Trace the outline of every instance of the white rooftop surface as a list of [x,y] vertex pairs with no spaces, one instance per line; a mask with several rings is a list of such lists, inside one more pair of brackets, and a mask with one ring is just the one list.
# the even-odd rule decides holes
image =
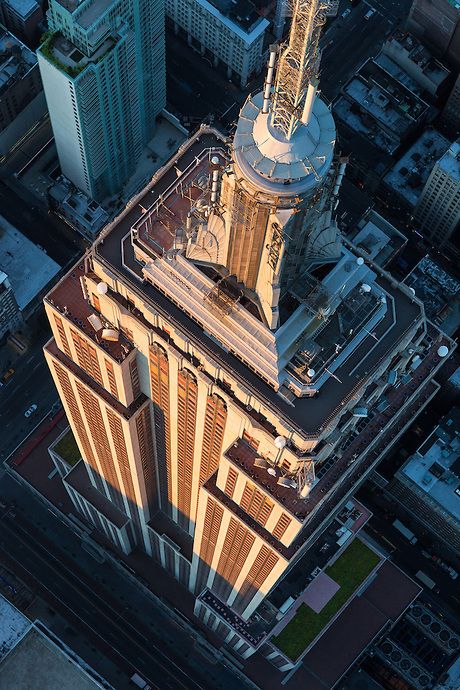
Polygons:
[[435,476],[429,470],[435,461],[447,471],[460,456],[460,436],[455,436],[450,440],[451,452],[446,447],[446,443],[436,435],[436,429],[423,445],[432,444],[422,457],[418,452],[408,460],[401,470],[403,474],[417,484],[418,488],[425,492],[432,499],[438,503],[456,519],[460,521],[460,496],[454,492],[460,487],[460,481],[453,473],[449,474],[448,483]]
[[22,17],[26,17],[29,13],[33,11],[37,8],[38,4],[35,0],[6,0],[6,4],[15,9],[17,13],[21,15]]
[[4,218],[0,215],[0,269],[8,275],[19,309],[23,310],[60,270],[60,266],[45,253],[30,241]]
[[[18,642],[25,633],[31,624],[30,620],[26,617],[10,603],[7,599],[0,595],[0,669],[2,661],[5,656]],[[2,685],[0,673],[0,688],[7,687]]]
[[87,673],[85,669],[44,634],[31,624],[29,629],[19,642],[0,663],[0,689],[10,690],[98,690],[103,687],[97,680]]
[[447,152],[443,155],[438,164],[440,168],[457,181],[460,182],[460,141],[455,141],[451,146]]
[[353,243],[357,246],[364,245],[370,258],[374,260],[378,255],[388,244],[390,240],[390,237],[374,223],[369,220],[358,233],[358,234],[353,237]]
[[311,116],[307,125],[300,124],[289,141],[271,123],[272,113],[262,113],[263,93],[248,97],[241,111],[234,139],[234,152],[235,160],[246,178],[250,180],[261,190],[283,196],[292,196],[297,193],[302,193],[316,185],[318,177],[324,176],[329,170],[332,160],[336,134],[334,120],[328,107],[321,98],[315,97]]
[[391,155],[395,152],[399,145],[399,140],[390,136],[376,125],[372,128],[363,122],[362,118],[357,114],[352,111],[350,102],[341,95],[334,103],[334,115],[338,117],[356,132],[370,139],[372,144]]
[[450,143],[446,138],[434,130],[426,130],[387,174],[384,178],[386,185],[396,190],[411,206],[415,206],[432,169],[441,156],[448,150]]

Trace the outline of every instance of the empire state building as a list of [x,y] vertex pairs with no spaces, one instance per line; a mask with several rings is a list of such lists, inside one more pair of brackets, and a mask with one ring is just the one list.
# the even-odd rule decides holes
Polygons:
[[[353,493],[436,391],[433,377],[453,345],[425,320],[423,305],[414,294],[341,236],[334,218],[346,162],[335,153],[335,126],[329,107],[320,96],[318,40],[327,4],[318,0],[295,0],[290,40],[282,47],[272,46],[263,91],[246,98],[232,142],[214,128],[202,126],[114,221],[88,253],[48,294],[44,303],[54,335],[44,351],[83,459],[63,479],[77,512],[126,554],[137,548],[150,555],[196,596],[195,614],[244,659],[260,649],[281,669],[291,668],[293,659],[267,645],[274,622],[283,619],[282,592],[287,580],[304,571],[314,545],[338,514],[356,515]],[[417,353],[421,362],[415,374],[412,362]]]

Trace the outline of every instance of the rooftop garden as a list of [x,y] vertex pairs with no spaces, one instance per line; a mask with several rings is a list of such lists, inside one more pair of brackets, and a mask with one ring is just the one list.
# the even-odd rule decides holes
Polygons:
[[73,466],[81,459],[81,455],[72,432],[70,428],[69,428],[65,435],[60,439],[53,449],[60,457],[70,465]]
[[67,73],[70,77],[74,78],[85,68],[85,64],[77,65],[74,67],[67,65],[58,59],[53,48],[53,43],[58,32],[47,31],[42,35],[39,49],[42,55],[50,62],[63,72]]
[[308,605],[302,604],[292,619],[281,632],[278,636],[270,641],[294,662],[330,621],[377,565],[380,559],[374,552],[356,538],[335,562],[325,570],[326,574],[341,587],[319,613],[315,613]]

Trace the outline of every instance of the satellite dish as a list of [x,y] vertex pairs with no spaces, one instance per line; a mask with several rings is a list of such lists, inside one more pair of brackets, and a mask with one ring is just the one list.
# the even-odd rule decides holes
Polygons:
[[214,165],[219,165],[220,161],[218,157],[217,156],[213,156],[211,159],[211,163]]
[[97,291],[100,295],[104,295],[107,294],[108,288],[107,284],[104,282],[102,281],[98,283],[97,287]]
[[358,266],[362,266],[364,263],[364,258],[362,257],[358,257],[356,260],[356,262]]
[[371,288],[367,283],[363,283],[361,286],[361,289],[363,293],[369,293],[371,292]]
[[275,438],[274,445],[279,449],[281,449],[285,447],[286,445],[286,440],[283,436],[279,436]]
[[413,287],[409,287],[409,291],[415,296],[416,293],[414,288]]
[[448,347],[444,345],[443,345],[439,347],[437,351],[438,356],[442,358],[448,355],[449,351]]
[[311,379],[315,376],[315,370],[311,368],[309,368],[307,372],[308,377]]

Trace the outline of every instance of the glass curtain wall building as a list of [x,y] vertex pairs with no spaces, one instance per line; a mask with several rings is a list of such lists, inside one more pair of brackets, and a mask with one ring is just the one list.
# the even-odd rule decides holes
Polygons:
[[118,192],[133,172],[144,147],[154,134],[155,121],[165,104],[164,2],[158,0],[51,0],[48,13],[49,32],[45,37],[37,53],[62,173],[87,195],[99,201]]

